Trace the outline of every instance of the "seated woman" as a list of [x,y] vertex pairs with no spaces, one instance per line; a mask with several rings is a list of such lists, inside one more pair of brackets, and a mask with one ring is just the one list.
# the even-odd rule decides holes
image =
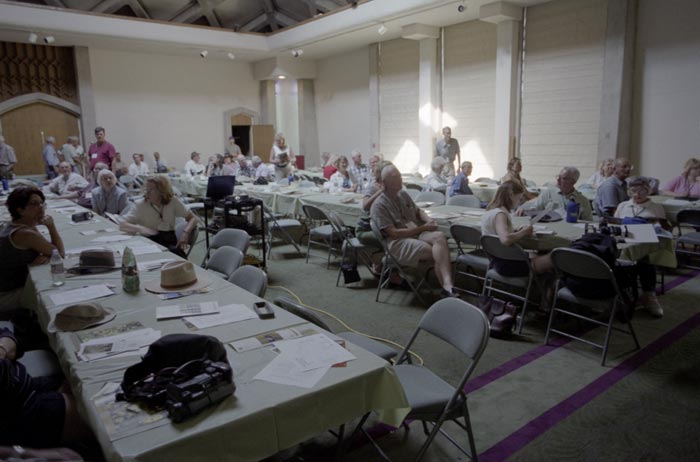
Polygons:
[[126,210],[129,206],[128,197],[128,193],[117,184],[117,180],[114,174],[110,170],[104,169],[97,174],[97,182],[99,186],[95,187],[91,192],[91,198],[92,208],[94,212],[100,215],[104,215],[105,213],[120,214]]
[[337,170],[331,177],[329,181],[331,192],[338,191],[354,192],[357,188],[358,185],[354,184],[353,183],[350,175],[348,169],[349,162],[346,156],[339,156],[335,163]]
[[[482,234],[497,235],[502,244],[509,246],[516,243],[524,237],[533,235],[534,231],[531,225],[525,225],[514,231],[511,219],[511,212],[518,206],[525,192],[524,188],[518,183],[507,181],[499,186],[493,199],[487,207],[487,212],[481,217],[481,224]],[[527,265],[493,258],[493,266],[502,276],[516,277],[528,274]],[[546,273],[553,269],[549,254],[531,257],[532,268],[537,273]]]
[[[40,265],[48,262],[54,249],[58,249],[60,254],[64,256],[64,245],[51,216],[45,215],[45,199],[43,194],[37,187],[21,187],[12,191],[7,200],[6,205],[12,218],[11,222],[4,225],[0,231],[0,311],[12,311],[21,307],[21,295],[28,273],[28,266]],[[36,228],[41,223],[48,228],[50,241],[46,239]]]
[[223,155],[216,153],[211,161],[207,166],[206,175],[210,177],[215,176],[220,176],[224,175],[224,159]]
[[335,165],[337,161],[338,157],[335,155],[330,155],[328,163],[322,168],[323,176],[328,180],[330,180],[331,176],[335,173],[337,172],[337,167]]
[[589,185],[595,189],[597,189],[600,185],[604,181],[611,176],[614,170],[614,159],[609,158],[600,163],[598,170],[584,183]]
[[[628,184],[628,193],[631,199],[620,203],[617,208],[614,216],[621,219],[628,218],[641,218],[651,222],[658,222],[665,223],[666,217],[663,206],[650,200],[648,196],[651,190],[648,179],[639,176]],[[639,280],[642,289],[642,293],[638,301],[638,305],[643,306],[655,317],[663,317],[663,309],[658,300],[655,292],[656,276],[655,267],[650,264],[648,256],[637,262],[636,267]]]
[[[129,233],[142,234],[157,243],[167,247],[170,251],[186,259],[184,250],[188,245],[190,235],[197,224],[197,218],[174,194],[169,179],[165,176],[151,176],[146,179],[144,198],[136,203],[135,207],[131,208],[125,217],[126,222],[119,225],[121,230]],[[184,217],[187,223],[179,240],[175,236],[175,226],[177,217]]]
[[[0,445],[5,446],[17,445],[38,448],[49,448],[67,444],[81,443],[91,440],[92,434],[89,428],[80,417],[75,401],[68,388],[59,390],[60,382],[46,378],[34,379],[16,359],[23,355],[15,337],[8,329],[0,328],[0,404],[4,416],[0,420]],[[70,451],[71,455],[78,455]]]
[[437,156],[432,160],[431,165],[431,173],[427,175],[424,179],[427,185],[431,189],[442,189],[443,191],[447,188],[448,184],[448,180],[442,173],[444,168],[448,161],[442,156]]
[[469,182],[468,177],[472,171],[472,163],[468,161],[463,161],[460,167],[460,173],[454,178],[450,187],[449,193],[449,197],[452,197],[456,195],[473,195],[473,193],[469,186]]
[[660,189],[663,195],[678,197],[700,197],[700,159],[692,158],[685,163],[682,174],[668,182]]
[[507,164],[507,173],[501,178],[501,184],[510,181],[519,184],[524,191],[521,197],[523,202],[530,200],[536,197],[536,194],[530,193],[527,189],[526,180],[521,177],[522,166],[521,159],[517,157],[512,157]]

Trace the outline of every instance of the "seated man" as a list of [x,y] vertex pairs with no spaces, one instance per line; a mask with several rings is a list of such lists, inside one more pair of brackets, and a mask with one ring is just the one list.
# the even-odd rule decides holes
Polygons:
[[143,160],[143,154],[134,153],[132,157],[133,157],[133,161],[128,168],[128,172],[132,177],[136,177],[140,175],[145,175],[149,174],[149,169],[147,164]]
[[168,167],[166,163],[161,158],[161,156],[159,152],[154,152],[154,163],[153,165],[154,169],[153,169],[155,173],[167,173],[168,171]]
[[444,168],[448,161],[442,156],[436,156],[431,162],[431,173],[427,175],[424,179],[427,185],[432,189],[440,189],[444,191],[448,185],[448,181],[446,177],[442,175],[443,168]]
[[625,158],[616,158],[613,174],[600,185],[597,191],[594,206],[599,217],[612,217],[615,213],[617,206],[622,202],[629,200],[627,192],[627,186],[625,181],[630,175],[632,168],[631,163]]
[[456,195],[473,195],[473,193],[469,186],[468,176],[472,173],[472,165],[470,161],[466,161],[461,163],[460,168],[460,172],[453,180],[450,187],[449,192],[449,197],[452,197]]
[[261,157],[256,155],[252,157],[252,166],[255,172],[254,177],[255,180],[262,178],[269,180],[274,170],[263,163]]
[[[579,170],[575,167],[568,166],[562,168],[557,177],[557,189],[551,188],[543,188],[540,194],[534,201],[534,208],[537,210],[553,210],[560,209],[563,216],[570,201],[573,200],[579,205],[579,219],[588,221],[592,220],[592,211],[590,201],[579,192],[574,187],[580,176]],[[522,215],[523,210],[533,203],[530,202],[519,209],[517,214]]]
[[78,174],[73,172],[70,164],[64,161],[59,164],[59,175],[50,182],[48,186],[49,191],[61,197],[65,196],[85,188],[88,184],[87,180]]
[[184,169],[185,173],[191,176],[196,176],[204,174],[205,170],[205,166],[200,163],[200,154],[196,152],[191,152],[191,160],[186,163]]
[[384,187],[384,191],[373,203],[370,210],[370,219],[376,224],[388,241],[388,249],[401,265],[411,265],[416,266],[419,261],[433,261],[435,266],[435,273],[442,287],[441,297],[458,297],[453,290],[452,273],[450,254],[445,235],[438,230],[436,223],[417,207],[406,191],[402,190],[402,179],[401,174],[395,166],[389,165],[382,169],[381,176]]

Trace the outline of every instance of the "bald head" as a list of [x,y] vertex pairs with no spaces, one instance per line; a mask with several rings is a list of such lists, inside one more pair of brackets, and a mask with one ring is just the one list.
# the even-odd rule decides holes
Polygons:
[[382,169],[381,173],[382,183],[384,184],[386,192],[391,196],[395,196],[401,190],[402,186],[402,179],[401,174],[397,168],[393,165],[387,165]]
[[632,166],[630,162],[627,158],[617,158],[615,161],[614,174],[617,178],[623,181],[630,176],[632,170]]

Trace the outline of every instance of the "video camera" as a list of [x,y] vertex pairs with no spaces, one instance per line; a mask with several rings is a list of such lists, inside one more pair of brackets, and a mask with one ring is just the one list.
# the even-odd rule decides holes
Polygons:
[[208,360],[192,361],[179,368],[174,380],[167,385],[166,407],[171,420],[177,423],[195,415],[207,407],[223,400],[234,393],[236,387],[233,382],[231,366],[226,362],[216,362]]

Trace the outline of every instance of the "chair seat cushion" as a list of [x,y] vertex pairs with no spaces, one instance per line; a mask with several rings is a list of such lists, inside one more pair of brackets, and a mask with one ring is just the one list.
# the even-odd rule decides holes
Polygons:
[[277,227],[282,228],[293,228],[302,227],[302,226],[301,222],[295,219],[279,219],[278,219],[275,224],[274,222],[270,224],[273,226],[273,229]]
[[492,279],[502,283],[521,288],[526,289],[528,285],[529,281],[529,276],[511,277],[503,276],[494,269],[492,268],[487,271],[486,276],[487,279]]
[[481,250],[476,250],[471,252],[460,255],[457,256],[456,261],[457,263],[465,266],[470,267],[481,272],[486,272],[489,266],[489,260],[485,253]]
[[406,364],[393,366],[399,380],[402,385],[411,409],[409,417],[418,417],[434,415],[441,413],[447,403],[455,392],[454,388],[428,369],[424,367]]
[[397,355],[397,351],[393,348],[381,342],[369,338],[363,335],[352,332],[343,332],[336,334],[340,337],[388,361]]
[[700,232],[691,232],[678,237],[677,241],[680,243],[692,245],[700,245]]
[[49,350],[32,350],[27,352],[17,361],[23,364],[30,375],[34,377],[45,377],[63,374],[55,354]]
[[309,232],[311,236],[318,237],[329,240],[332,236],[335,237],[340,237],[338,233],[334,232],[332,225],[324,225],[311,229]]

